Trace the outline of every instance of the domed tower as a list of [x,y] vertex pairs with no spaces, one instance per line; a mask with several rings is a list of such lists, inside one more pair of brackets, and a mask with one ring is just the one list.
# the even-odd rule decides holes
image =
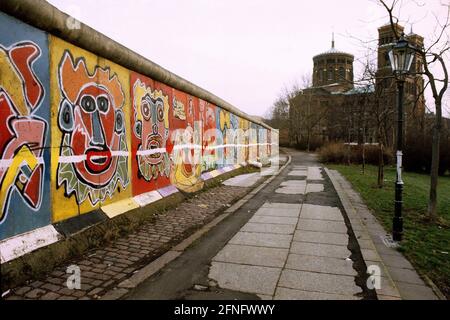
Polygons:
[[314,66],[313,73],[313,87],[319,87],[326,86],[328,90],[333,92],[346,91],[353,88],[353,66],[354,56],[351,54],[337,50],[335,47],[334,34],[333,35],[331,49],[313,57]]

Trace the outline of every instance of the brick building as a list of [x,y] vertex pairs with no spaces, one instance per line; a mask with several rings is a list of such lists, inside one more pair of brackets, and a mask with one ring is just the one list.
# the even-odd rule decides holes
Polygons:
[[[331,49],[313,57],[313,65],[312,86],[303,90],[290,101],[290,128],[289,133],[291,144],[303,147],[314,147],[328,141],[339,141],[355,143],[375,143],[381,141],[388,146],[393,146],[395,141],[396,97],[396,87],[387,54],[394,44],[394,34],[390,24],[378,28],[378,42],[376,67],[372,74],[366,72],[364,81],[355,81],[353,71],[354,55],[336,49],[333,36]],[[424,83],[422,76],[416,73],[422,70],[423,64],[419,55],[414,58],[411,74],[407,79],[405,85],[405,98],[406,130],[410,130],[412,126],[422,128],[425,111],[425,102],[422,94]],[[411,44],[419,47],[423,47],[423,37],[411,32],[406,37]],[[396,25],[396,29],[399,34],[403,33],[404,29],[401,25]]]

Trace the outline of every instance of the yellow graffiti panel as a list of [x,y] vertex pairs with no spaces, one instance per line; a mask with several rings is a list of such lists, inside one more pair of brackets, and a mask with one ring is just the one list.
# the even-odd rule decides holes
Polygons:
[[86,213],[109,203],[131,196],[130,167],[129,154],[130,148],[129,133],[130,127],[128,119],[130,118],[129,77],[128,71],[93,54],[50,35],[51,132],[52,130],[51,174],[53,201],[53,222],[61,221],[77,215]]

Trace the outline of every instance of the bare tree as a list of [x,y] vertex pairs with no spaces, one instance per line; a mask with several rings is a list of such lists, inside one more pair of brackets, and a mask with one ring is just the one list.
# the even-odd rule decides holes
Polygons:
[[393,82],[388,80],[390,79],[377,76],[377,64],[368,59],[365,63],[361,82],[365,83],[368,88],[374,88],[374,91],[367,102],[371,107],[371,115],[374,120],[374,128],[379,149],[378,164],[377,184],[379,188],[383,188],[384,184],[384,152],[387,142],[386,131],[389,126],[389,121],[394,112],[394,111],[387,99],[387,93],[393,90],[392,86]]
[[284,86],[280,91],[276,99],[273,104],[266,113],[265,118],[269,120],[269,124],[278,129],[283,129],[289,127],[289,107],[290,100],[294,97],[301,91],[300,86],[295,80],[290,86]]
[[[448,53],[450,50],[449,32],[450,22],[450,1],[441,1],[442,9],[446,9],[446,18],[441,22],[435,13],[436,22],[435,35],[434,39],[431,39],[430,45],[426,48],[417,48],[417,53],[422,57],[424,70],[423,74],[427,77],[428,81],[427,85],[431,88],[435,107],[435,118],[433,130],[431,170],[430,175],[431,179],[428,209],[428,216],[431,221],[437,219],[437,194],[439,167],[440,143],[440,139],[442,128],[442,104],[445,93],[448,88],[449,78],[447,66],[448,59]],[[393,0],[389,2],[385,0],[377,0],[387,11],[392,29],[397,40],[402,36],[397,31],[395,27],[399,20],[395,13],[399,11],[402,1],[397,0]],[[439,68],[443,75],[440,77],[435,75],[434,68]],[[419,6],[424,7],[425,3],[422,4],[417,1],[413,1]]]

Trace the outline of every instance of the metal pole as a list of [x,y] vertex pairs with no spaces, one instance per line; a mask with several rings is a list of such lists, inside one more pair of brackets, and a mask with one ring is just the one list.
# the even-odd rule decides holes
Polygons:
[[403,229],[402,206],[403,204],[402,194],[403,190],[402,171],[403,141],[403,116],[404,118],[403,106],[404,80],[398,80],[398,102],[397,100],[398,108],[398,116],[397,139],[397,170],[395,190],[395,212],[393,220],[393,241],[402,241]]

